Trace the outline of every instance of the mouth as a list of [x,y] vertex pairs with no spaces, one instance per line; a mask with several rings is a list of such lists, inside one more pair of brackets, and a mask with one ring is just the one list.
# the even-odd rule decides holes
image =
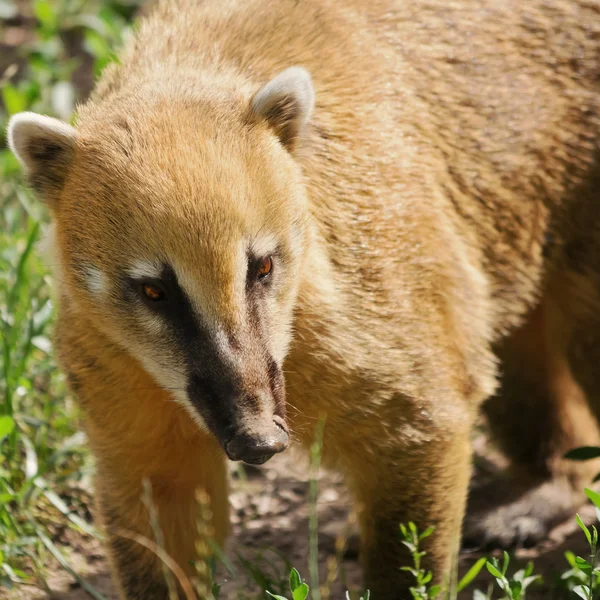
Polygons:
[[223,444],[225,452],[230,460],[241,461],[250,465],[261,465],[265,463],[276,454],[284,451],[289,445],[289,432],[285,423],[281,418],[273,419],[269,422],[260,422],[237,432]]
[[254,457],[252,458],[242,459],[242,463],[254,466],[258,466],[264,464],[272,458],[275,454],[266,454],[266,455]]

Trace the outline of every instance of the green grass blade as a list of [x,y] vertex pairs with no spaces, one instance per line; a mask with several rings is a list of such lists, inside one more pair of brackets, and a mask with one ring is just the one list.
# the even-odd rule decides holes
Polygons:
[[487,557],[483,557],[476,561],[475,563],[460,580],[457,586],[457,591],[460,592],[468,586],[477,576],[487,561]]

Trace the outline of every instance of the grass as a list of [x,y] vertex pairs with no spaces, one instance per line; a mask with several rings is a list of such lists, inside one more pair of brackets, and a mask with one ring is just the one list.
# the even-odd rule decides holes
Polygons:
[[2,217],[0,232],[0,328],[1,344],[0,379],[0,587],[8,588],[36,581],[47,588],[44,562],[50,553],[95,597],[100,598],[69,566],[68,556],[55,542],[68,529],[95,535],[90,522],[88,488],[91,465],[85,446],[85,436],[79,431],[77,410],[52,357],[51,333],[53,312],[48,273],[34,247],[47,220],[46,211],[21,184],[20,166],[7,148],[4,133],[8,118],[19,111],[30,110],[69,119],[81,92],[73,83],[78,71],[87,61],[97,72],[111,59],[111,53],[135,8],[134,4],[40,0],[18,7],[9,0],[0,0],[0,16],[23,35],[23,41],[7,63],[0,61],[0,209]]
[[[79,430],[77,409],[53,360],[51,337],[53,309],[48,272],[35,248],[49,216],[22,184],[18,163],[5,146],[4,131],[9,116],[25,109],[70,119],[75,105],[89,90],[89,70],[96,74],[107,64],[137,8],[137,0],[38,0],[28,3],[0,0],[0,23],[8,24],[24,36],[15,53],[0,57],[0,207],[2,223],[0,241],[0,589],[35,584],[48,589],[46,565],[50,556],[95,599],[102,600],[103,596],[73,568],[68,545],[69,533],[97,536],[89,517],[89,483],[93,465],[85,447],[85,437]],[[249,560],[237,557],[243,572],[229,571],[246,590],[253,584],[274,598],[313,599],[328,598],[328,586],[320,587],[318,561],[317,483],[314,477],[310,490],[309,583],[283,560],[274,561],[271,554]],[[473,586],[473,581],[484,565],[491,576],[489,589],[472,591],[474,600],[501,598],[523,600],[528,586],[535,581],[531,565],[510,574],[510,560],[506,553],[501,561],[480,559],[458,584],[457,589]],[[597,531],[579,523],[591,549],[586,559],[567,551],[564,571],[559,578],[565,598],[597,599],[600,575],[597,565]],[[432,574],[420,567],[423,554],[420,543],[434,531],[419,532],[409,523],[398,531],[412,556],[413,564],[405,567],[416,579],[411,592],[414,600],[429,600],[455,597],[455,590],[448,593],[431,584]],[[218,596],[218,587],[199,564],[198,572],[207,584],[199,597]],[[318,469],[320,453],[318,441],[311,453],[313,469]],[[200,502],[199,525],[208,521],[206,503]],[[597,449],[587,449],[578,459],[599,455]],[[600,506],[600,497],[589,491],[591,500]]]

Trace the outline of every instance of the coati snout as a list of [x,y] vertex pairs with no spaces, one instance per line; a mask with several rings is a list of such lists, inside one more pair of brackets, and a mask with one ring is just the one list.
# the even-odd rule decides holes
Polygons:
[[192,375],[187,389],[190,400],[198,410],[204,421],[223,447],[229,459],[254,464],[263,464],[275,454],[284,451],[289,445],[288,428],[285,419],[285,410],[282,373],[280,369],[273,363],[268,371],[267,384],[258,387],[257,391],[251,391],[252,385],[245,390],[244,381],[238,376],[226,376],[222,369],[219,373],[220,377],[214,378],[197,372]]
[[270,423],[267,419],[258,419],[246,428],[241,430],[225,443],[225,450],[230,460],[241,460],[250,464],[262,464],[269,460],[273,455],[281,452],[289,446],[289,437],[285,423],[280,417],[274,416]]

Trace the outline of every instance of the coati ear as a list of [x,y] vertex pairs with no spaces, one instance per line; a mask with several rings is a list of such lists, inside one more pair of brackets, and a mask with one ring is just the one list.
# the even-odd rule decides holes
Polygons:
[[296,140],[311,116],[314,106],[314,91],[310,74],[302,67],[290,67],[277,75],[257,92],[252,100],[251,107],[254,118],[265,119],[287,149],[292,150]]
[[24,112],[13,116],[9,122],[7,134],[9,146],[23,166],[28,176],[29,182],[33,189],[46,201],[51,203],[63,185],[67,170],[74,155],[77,137],[76,130],[71,126],[59,120],[29,112]]

